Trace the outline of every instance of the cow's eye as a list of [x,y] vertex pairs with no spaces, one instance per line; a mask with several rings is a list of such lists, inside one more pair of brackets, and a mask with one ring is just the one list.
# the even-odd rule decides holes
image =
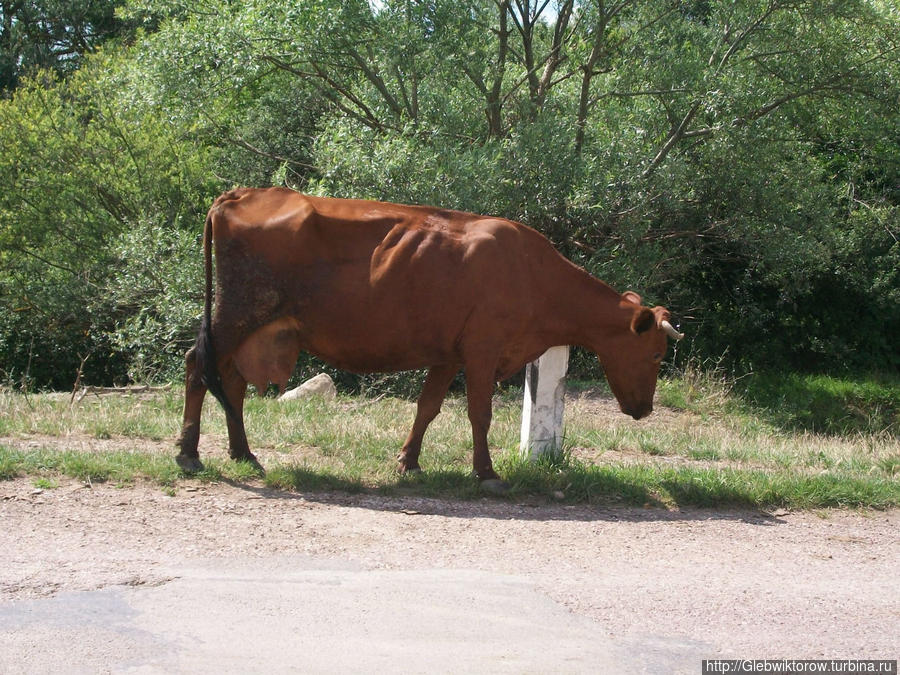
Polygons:
[[659,363],[662,361],[663,355],[663,354],[658,352],[653,355],[653,360],[655,363]]

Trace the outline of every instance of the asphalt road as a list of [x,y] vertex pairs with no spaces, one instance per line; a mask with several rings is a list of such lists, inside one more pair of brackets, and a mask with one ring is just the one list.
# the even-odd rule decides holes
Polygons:
[[490,574],[475,570],[426,569],[410,572],[365,570],[342,562],[287,558],[230,562],[226,571],[216,562],[180,569],[178,578],[154,587],[117,586],[98,590],[60,593],[56,596],[0,606],[3,651],[0,662],[2,672],[133,673],[284,673],[487,673],[698,672],[700,660],[714,651],[714,646],[664,635],[645,635],[641,640],[611,638],[592,620],[573,614],[535,589],[526,577]]

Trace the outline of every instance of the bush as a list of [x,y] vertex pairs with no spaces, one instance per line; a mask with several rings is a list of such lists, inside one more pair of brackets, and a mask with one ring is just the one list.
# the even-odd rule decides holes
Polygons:
[[[6,188],[0,194],[0,368],[5,379],[18,382],[26,375],[33,386],[69,389],[85,356],[84,381],[95,384],[127,381],[134,361],[140,371],[147,359],[161,376],[172,371],[159,365],[183,331],[184,317],[172,314],[167,304],[188,283],[178,275],[188,241],[196,237],[212,192],[202,153],[150,110],[110,102],[113,95],[128,85],[106,59],[98,59],[66,81],[56,82],[40,77],[20,87],[12,99],[0,101],[0,178]],[[169,336],[147,322],[150,315],[174,321],[174,333]],[[140,345],[132,338],[143,329]]]
[[[39,73],[0,105],[0,378],[33,386],[67,388],[86,354],[84,377],[91,384],[175,377],[196,328],[202,290],[199,236],[205,210],[218,192],[238,184],[285,184],[321,194],[428,204],[518,219],[546,234],[562,253],[620,291],[637,290],[648,304],[668,305],[689,336],[678,352],[701,360],[726,356],[728,369],[887,370],[900,366],[900,140],[897,101],[896,18],[878,2],[793,3],[762,12],[757,3],[689,3],[661,16],[655,3],[631,3],[602,18],[597,4],[573,3],[571,21],[563,32],[545,15],[530,23],[502,14],[505,3],[366,3],[237,4],[216,0],[199,11],[184,5],[127,3],[122,17],[143,27],[131,45],[112,46],[78,61],[84,66],[60,81]],[[346,378],[346,386],[410,390],[414,377]],[[595,359],[575,354],[575,374],[597,376]],[[508,49],[499,45],[501,19],[507,24]],[[742,35],[723,53],[722,35]]]

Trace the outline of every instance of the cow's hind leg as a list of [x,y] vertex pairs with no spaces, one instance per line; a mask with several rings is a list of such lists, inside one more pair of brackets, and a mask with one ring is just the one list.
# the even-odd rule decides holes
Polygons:
[[243,421],[243,407],[247,386],[247,382],[231,362],[227,367],[221,368],[223,388],[236,416],[233,420],[231,415],[226,415],[226,419],[229,439],[229,454],[232,459],[251,463],[258,469],[262,471],[262,467],[250,450]]
[[176,458],[177,465],[188,474],[203,470],[203,466],[199,458],[198,448],[200,428],[200,420],[203,403],[207,389],[202,382],[196,367],[195,349],[191,348],[187,353],[185,359],[186,370],[185,381],[185,393],[182,428],[176,444],[180,451]]
[[418,460],[424,435],[429,425],[440,411],[442,403],[455,375],[459,369],[459,365],[434,366],[429,370],[417,403],[417,411],[414,423],[409,435],[401,450],[398,460],[398,470],[402,473],[420,471]]
[[496,361],[485,361],[478,362],[472,361],[466,363],[466,381],[468,413],[473,435],[473,468],[483,490],[495,494],[505,493],[509,488],[508,484],[500,478],[493,468],[489,450],[487,438],[492,416],[492,397],[495,386],[495,371]]

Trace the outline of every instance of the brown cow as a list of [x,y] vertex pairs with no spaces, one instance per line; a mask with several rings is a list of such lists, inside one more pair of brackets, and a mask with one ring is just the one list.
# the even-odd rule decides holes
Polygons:
[[[681,337],[669,323],[669,312],[662,307],[646,308],[636,293],[619,294],[561,256],[544,236],[526,226],[508,220],[428,207],[314,197],[279,188],[241,189],[224,193],[213,204],[205,221],[204,244],[206,275],[205,308],[198,339],[186,357],[186,394],[178,463],[186,472],[202,469],[197,449],[201,408],[207,388],[226,410],[231,458],[255,462],[244,431],[242,409],[248,381],[261,392],[272,382],[283,390],[303,349],[342,369],[363,373],[428,368],[413,427],[399,454],[399,471],[415,471],[425,430],[436,415],[456,372],[465,369],[468,411],[473,433],[475,475],[489,488],[503,488],[491,462],[487,441],[494,384],[512,375],[553,345],[586,346],[598,355],[622,411],[638,419],[650,414],[659,366],[667,349],[666,336]],[[216,313],[211,317],[212,291],[211,245],[216,242]]]

